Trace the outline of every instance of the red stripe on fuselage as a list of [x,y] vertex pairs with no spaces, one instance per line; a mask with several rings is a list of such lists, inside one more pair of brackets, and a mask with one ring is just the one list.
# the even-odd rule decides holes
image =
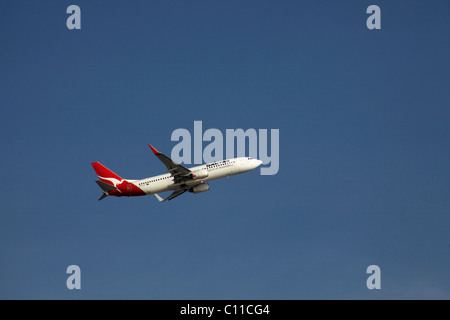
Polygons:
[[119,196],[129,196],[127,197],[134,196],[143,196],[147,194],[141,189],[133,184],[125,180],[124,181],[116,186],[118,190],[114,190],[110,192],[109,191],[109,195]]

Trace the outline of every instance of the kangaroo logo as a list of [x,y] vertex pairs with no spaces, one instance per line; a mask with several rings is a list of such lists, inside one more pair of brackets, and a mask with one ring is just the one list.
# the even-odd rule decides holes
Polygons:
[[109,180],[114,186],[115,187],[117,188],[117,185],[122,183],[125,180],[121,179],[123,180],[119,180],[115,178],[108,178],[99,176],[100,179]]

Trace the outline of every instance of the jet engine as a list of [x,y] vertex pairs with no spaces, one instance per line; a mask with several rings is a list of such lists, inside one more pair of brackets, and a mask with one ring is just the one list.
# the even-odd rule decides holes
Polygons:
[[192,173],[191,173],[190,177],[196,180],[201,179],[207,178],[208,176],[208,171],[206,170],[198,170]]
[[197,185],[191,188],[190,191],[195,194],[208,191],[210,190],[210,187],[208,183],[203,183],[198,185]]

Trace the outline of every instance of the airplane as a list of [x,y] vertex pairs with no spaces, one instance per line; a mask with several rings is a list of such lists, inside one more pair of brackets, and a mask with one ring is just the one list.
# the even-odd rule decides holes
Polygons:
[[[173,199],[188,191],[195,194],[208,191],[211,186],[206,182],[250,171],[260,166],[263,161],[249,157],[241,157],[217,161],[210,163],[190,168],[187,168],[180,164],[174,162],[170,158],[156,150],[150,143],[149,146],[153,152],[166,167],[168,173],[139,180],[126,179],[122,178],[98,162],[91,163],[99,179],[95,181],[104,192],[98,200],[102,200],[108,196],[126,197],[135,196],[155,195],[159,202],[168,201]],[[165,199],[161,198],[158,193],[172,190],[172,193]]]

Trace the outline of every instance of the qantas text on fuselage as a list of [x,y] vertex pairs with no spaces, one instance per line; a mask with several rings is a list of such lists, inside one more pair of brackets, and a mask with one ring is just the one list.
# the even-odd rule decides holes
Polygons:
[[[98,199],[101,200],[108,196],[141,196],[154,194],[159,201],[171,200],[187,191],[194,193],[206,192],[210,189],[208,181],[231,176],[253,170],[261,165],[263,161],[249,157],[241,157],[217,161],[210,163],[190,168],[187,168],[173,161],[168,157],[149,145],[154,154],[161,160],[166,167],[168,173],[140,180],[134,180],[122,178],[98,162],[93,162],[92,165],[98,176],[97,183],[103,191],[103,195]],[[173,192],[165,199],[161,198],[158,193],[171,190]]]

